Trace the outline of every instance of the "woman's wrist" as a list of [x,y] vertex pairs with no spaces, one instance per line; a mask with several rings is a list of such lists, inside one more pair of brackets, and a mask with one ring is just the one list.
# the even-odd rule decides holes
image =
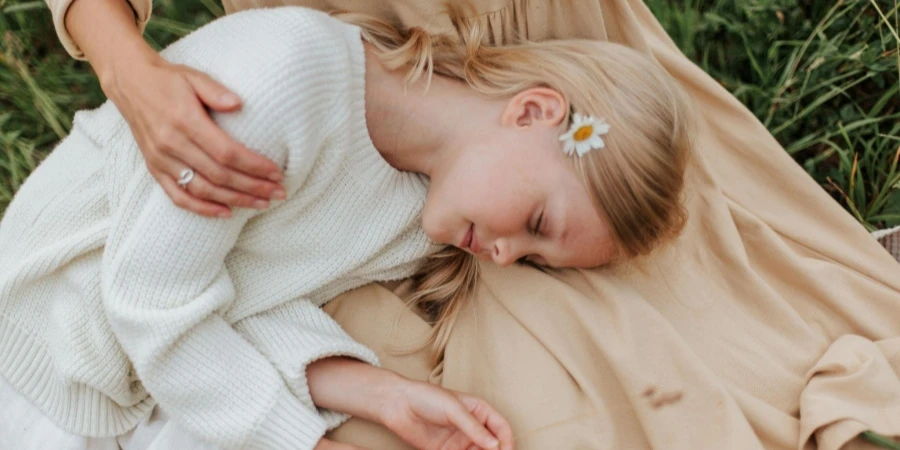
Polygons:
[[82,51],[96,73],[104,91],[109,96],[113,98],[116,94],[117,81],[124,71],[138,70],[141,65],[154,63],[161,58],[144,40],[136,24],[133,10],[126,0],[76,0],[70,5],[65,17],[65,24],[70,36]]
[[116,104],[120,99],[124,90],[121,84],[121,80],[135,80],[133,74],[147,73],[147,69],[164,61],[165,60],[142,40],[143,46],[135,45],[122,45],[116,50],[109,52],[121,56],[117,58],[111,58],[98,63],[91,62],[99,81],[101,88],[107,96]]
[[382,423],[390,403],[405,386],[411,381],[394,372],[373,366],[355,359],[340,357],[330,357],[311,363],[307,368],[307,379],[312,399],[317,406],[348,414],[374,422]]

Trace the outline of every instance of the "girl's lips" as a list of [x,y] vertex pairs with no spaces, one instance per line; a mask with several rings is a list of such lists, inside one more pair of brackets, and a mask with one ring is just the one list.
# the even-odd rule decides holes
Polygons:
[[480,255],[481,251],[481,247],[476,234],[474,231],[474,223],[471,228],[471,234],[472,236],[470,240],[469,247],[475,255]]
[[462,250],[470,249],[474,235],[474,225],[470,225],[470,226],[462,240],[459,246]]

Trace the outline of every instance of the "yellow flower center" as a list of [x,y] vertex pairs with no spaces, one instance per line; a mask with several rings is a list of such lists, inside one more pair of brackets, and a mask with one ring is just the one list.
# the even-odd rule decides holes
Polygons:
[[574,139],[579,142],[584,141],[590,138],[594,130],[592,125],[586,125],[579,128],[573,135]]

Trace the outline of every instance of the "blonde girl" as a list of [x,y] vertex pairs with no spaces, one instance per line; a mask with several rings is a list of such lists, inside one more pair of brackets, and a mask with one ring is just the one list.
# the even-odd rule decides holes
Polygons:
[[[677,234],[685,220],[680,198],[691,143],[687,104],[660,67],[631,50],[612,44],[577,40],[529,43],[494,49],[481,47],[484,30],[466,25],[459,9],[451,9],[459,34],[433,37],[419,29],[401,31],[370,18],[347,14],[340,20],[302,7],[246,12],[213,22],[164,51],[169,61],[207,72],[241,96],[242,110],[213,117],[225,131],[283,168],[285,199],[268,210],[236,209],[231,217],[203,218],[178,208],[148,173],[127,124],[112,104],[77,115],[73,132],[23,186],[0,224],[0,267],[8,268],[0,280],[0,395],[9,407],[0,438],[18,448],[112,445],[131,439],[150,415],[164,412],[189,435],[220,448],[339,448],[321,436],[351,415],[382,423],[410,444],[423,449],[513,448],[507,421],[482,400],[407,379],[378,367],[374,353],[351,339],[319,307],[336,295],[367,283],[420,275],[416,301],[437,317],[433,346],[437,352],[474,277],[472,256],[508,265],[519,261],[547,267],[592,267],[645,254]],[[192,193],[210,190],[211,183],[187,165],[171,164],[171,183]]]

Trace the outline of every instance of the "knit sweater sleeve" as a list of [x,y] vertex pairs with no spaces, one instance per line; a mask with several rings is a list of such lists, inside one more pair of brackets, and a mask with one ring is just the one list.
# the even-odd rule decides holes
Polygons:
[[[285,377],[285,364],[275,364],[269,358],[279,356],[270,346],[261,349],[254,345],[270,341],[282,331],[297,339],[289,345],[303,346],[303,360],[290,367],[298,369],[323,356],[347,355],[375,363],[375,356],[348,338],[326,314],[302,303],[303,312],[290,311],[265,315],[244,325],[256,338],[252,343],[219,315],[235,300],[235,290],[224,261],[248,220],[261,213],[237,208],[231,219],[205,218],[177,208],[145,170],[139,172],[121,195],[105,250],[102,277],[104,309],[115,335],[133,363],[144,388],[172,417],[194,433],[227,449],[312,449],[335,418],[318,413],[310,402],[304,376]],[[256,11],[223,18],[176,43],[162,54],[170,60],[202,68],[241,96],[245,104],[240,112],[216,117],[219,124],[236,139],[285,166],[285,185],[298,187],[335,124],[329,96],[334,96],[346,67],[349,36],[348,27],[320,14],[292,8],[277,12]],[[288,188],[288,202],[299,193]],[[289,332],[299,325],[303,332]]]
[[[319,307],[306,299],[299,299],[274,309],[248,317],[235,324],[235,329],[240,333],[271,361],[279,371],[291,392],[306,405],[314,408],[306,378],[306,370],[308,365],[316,360],[331,356],[350,356],[373,364],[377,363],[377,358],[373,352],[347,335],[339,325]],[[329,429],[333,429],[350,417],[346,414],[326,409],[317,409]]]

